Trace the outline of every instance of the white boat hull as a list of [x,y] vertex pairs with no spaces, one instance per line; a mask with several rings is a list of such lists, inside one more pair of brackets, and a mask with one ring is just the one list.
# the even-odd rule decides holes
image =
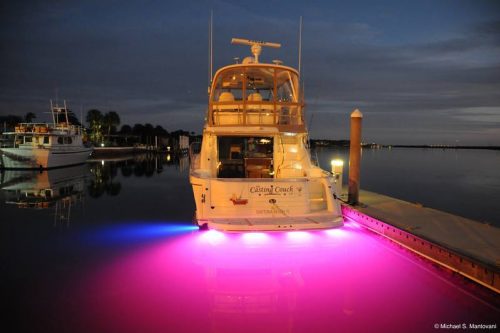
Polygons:
[[268,231],[325,229],[343,226],[343,219],[339,204],[334,198],[333,181],[328,177],[293,179],[227,179],[199,177],[195,172],[191,176],[196,205],[196,221],[199,226],[224,231]]
[[63,149],[33,148],[26,148],[2,148],[1,150],[2,168],[9,169],[45,169],[54,168],[85,163],[92,152],[92,148],[80,147],[68,147],[68,149]]

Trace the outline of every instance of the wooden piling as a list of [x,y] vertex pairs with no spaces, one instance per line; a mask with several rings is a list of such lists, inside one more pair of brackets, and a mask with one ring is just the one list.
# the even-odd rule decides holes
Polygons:
[[348,201],[351,205],[355,205],[359,203],[360,174],[361,148],[362,117],[363,117],[362,113],[356,108],[351,114],[350,143],[349,166],[348,196]]

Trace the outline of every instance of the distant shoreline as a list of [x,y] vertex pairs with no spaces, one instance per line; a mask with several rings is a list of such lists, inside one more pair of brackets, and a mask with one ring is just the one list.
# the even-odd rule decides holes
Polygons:
[[389,147],[398,148],[419,148],[438,149],[473,149],[494,150],[500,150],[500,146],[457,146],[437,145],[383,145],[384,148],[391,148]]
[[[381,149],[379,148],[403,148],[438,149],[471,149],[494,150],[500,150],[500,146],[482,146],[476,145],[472,146],[456,145],[404,145],[398,144],[392,145],[372,143],[363,143],[362,146],[364,148]],[[334,140],[312,139],[311,142],[311,147],[326,147],[349,148],[350,140]]]

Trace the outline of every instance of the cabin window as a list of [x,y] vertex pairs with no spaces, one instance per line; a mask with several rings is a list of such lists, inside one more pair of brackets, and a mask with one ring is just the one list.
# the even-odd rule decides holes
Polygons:
[[46,136],[44,137],[43,138],[43,143],[45,144],[49,144],[49,138],[50,137]]
[[277,92],[277,102],[298,102],[298,97],[297,95],[298,91],[298,80],[297,76],[293,73],[289,71],[283,70],[277,70],[276,76]]
[[33,137],[31,136],[25,136],[24,139],[24,143],[32,143],[32,141]]
[[217,174],[219,178],[272,178],[273,172],[273,137],[254,137],[232,136],[220,136],[218,139],[218,152],[219,160]]
[[257,102],[273,102],[274,80],[274,69],[265,67],[263,68],[255,67],[250,67],[246,69],[246,99],[248,103]]
[[58,144],[63,144],[63,137],[58,137],[58,141],[57,139]]
[[217,80],[213,94],[213,101],[218,102],[228,102],[239,101],[243,100],[243,68],[238,68],[225,71],[218,76]]

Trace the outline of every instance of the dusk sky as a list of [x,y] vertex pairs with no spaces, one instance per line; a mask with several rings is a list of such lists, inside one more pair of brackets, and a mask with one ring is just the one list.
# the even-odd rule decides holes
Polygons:
[[306,116],[312,138],[348,139],[349,114],[356,107],[364,113],[364,140],[382,143],[486,145],[500,145],[500,1],[462,0],[402,1],[112,1],[101,0],[75,1],[41,1],[3,1],[0,6],[0,115],[37,113],[37,120],[45,120],[50,98],[66,99],[77,116],[94,107],[104,112],[112,110],[119,112],[123,124],[145,123],[158,124],[170,131],[180,128],[201,133],[207,103],[208,23],[211,9],[214,16],[214,68],[233,63],[233,57],[249,56],[249,47],[230,45],[231,36],[282,43],[282,49],[264,49],[261,61],[282,59],[286,65],[297,67],[299,17],[303,16],[303,54],[302,73],[305,86]]

